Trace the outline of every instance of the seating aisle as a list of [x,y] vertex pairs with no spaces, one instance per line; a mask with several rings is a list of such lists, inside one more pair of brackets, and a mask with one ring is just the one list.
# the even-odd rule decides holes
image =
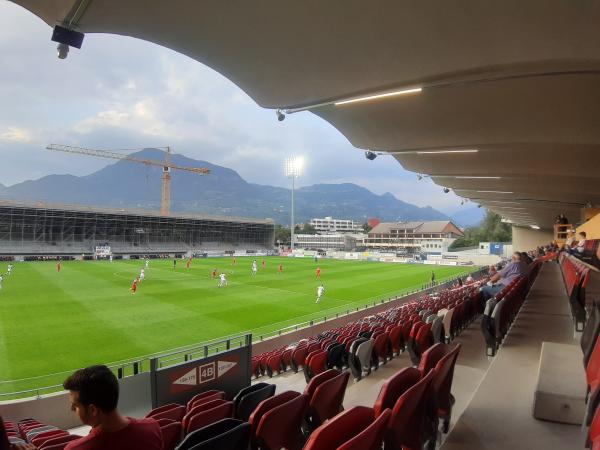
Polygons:
[[558,264],[553,261],[544,264],[526,300],[504,342],[490,366],[472,400],[448,436],[441,448],[445,450],[495,449],[530,450],[554,448],[559,449],[577,448],[581,440],[581,428],[576,425],[567,425],[537,420],[532,415],[533,398],[537,379],[541,347],[543,341],[575,345],[574,350],[579,351],[579,341],[573,336],[573,326],[568,300]]

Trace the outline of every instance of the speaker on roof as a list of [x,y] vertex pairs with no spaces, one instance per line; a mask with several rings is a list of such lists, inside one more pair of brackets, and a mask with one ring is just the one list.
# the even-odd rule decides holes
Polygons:
[[55,25],[52,36],[51,40],[60,44],[63,44],[80,49],[81,48],[84,36],[84,33],[69,29],[65,27],[59,25]]

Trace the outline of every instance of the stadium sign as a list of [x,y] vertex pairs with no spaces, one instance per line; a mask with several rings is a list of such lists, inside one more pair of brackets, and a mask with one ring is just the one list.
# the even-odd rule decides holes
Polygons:
[[151,374],[152,408],[158,407],[168,403],[179,403],[184,404],[196,394],[209,390],[220,390],[225,392],[227,398],[232,398],[241,389],[250,385],[251,371],[251,346],[245,346],[226,351],[213,356],[192,360],[165,368],[158,368],[158,359],[151,360]]

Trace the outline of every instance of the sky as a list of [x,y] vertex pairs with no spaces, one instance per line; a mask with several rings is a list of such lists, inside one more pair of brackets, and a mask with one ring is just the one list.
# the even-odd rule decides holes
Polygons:
[[87,175],[111,162],[103,159],[45,151],[45,145],[52,143],[104,149],[134,149],[169,145],[179,154],[232,168],[249,182],[279,186],[290,186],[284,175],[284,159],[291,156],[303,156],[306,168],[297,183],[301,186],[323,183],[353,182],[379,194],[390,192],[401,200],[421,206],[429,205],[449,214],[469,206],[460,206],[460,199],[452,193],[444,194],[441,188],[425,178],[417,183],[416,174],[405,170],[390,156],[380,156],[373,161],[366,160],[363,151],[353,147],[339,131],[309,111],[290,115],[282,122],[277,121],[274,111],[261,108],[237,86],[207,66],[167,48],[129,37],[99,34],[86,34],[81,51],[73,48],[64,61],[56,57],[56,44],[50,40],[52,28],[25,9],[6,0],[0,0],[0,54],[3,62],[0,76],[0,183],[6,186],[51,174]]

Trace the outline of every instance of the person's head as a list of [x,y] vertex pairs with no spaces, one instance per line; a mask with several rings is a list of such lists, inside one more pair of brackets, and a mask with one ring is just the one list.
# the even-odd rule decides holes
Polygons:
[[587,236],[586,232],[584,231],[580,232],[579,233],[579,237],[583,240],[585,240]]
[[97,365],[78,370],[65,380],[63,384],[64,389],[68,390],[71,404],[71,410],[76,413],[82,423],[94,427],[102,423],[106,416],[116,410],[119,394],[119,385],[116,376],[111,372],[109,368],[103,365]]
[[520,252],[515,251],[512,256],[512,260],[515,261],[520,261],[522,260],[522,256]]
[[11,446],[10,445],[7,432],[5,428],[4,422],[1,416],[0,417],[0,450],[9,450]]

